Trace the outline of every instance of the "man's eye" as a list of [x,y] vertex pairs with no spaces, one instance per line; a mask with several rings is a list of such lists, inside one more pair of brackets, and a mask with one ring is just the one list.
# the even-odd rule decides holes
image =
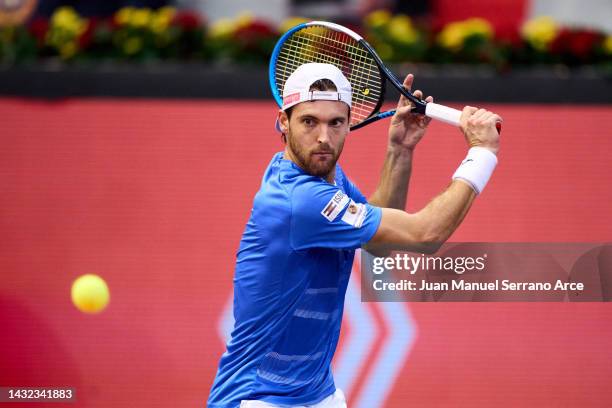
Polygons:
[[311,126],[315,123],[314,122],[313,120],[309,118],[305,118],[304,120],[303,118],[303,123],[307,126]]
[[339,119],[335,119],[337,120],[332,120],[330,124],[333,127],[338,127],[342,125],[343,123],[343,121]]

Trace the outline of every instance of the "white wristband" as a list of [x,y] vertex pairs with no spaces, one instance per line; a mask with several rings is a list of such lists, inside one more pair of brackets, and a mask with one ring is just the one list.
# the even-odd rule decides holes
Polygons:
[[462,162],[452,177],[452,179],[460,179],[468,183],[475,191],[478,195],[482,192],[490,178],[498,162],[497,157],[493,152],[486,148],[478,147],[472,147],[468,152],[467,156]]

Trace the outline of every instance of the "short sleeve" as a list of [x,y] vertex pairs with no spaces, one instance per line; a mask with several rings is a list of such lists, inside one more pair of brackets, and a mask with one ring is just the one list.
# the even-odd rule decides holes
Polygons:
[[292,195],[291,231],[290,236],[292,247],[297,250],[312,248],[322,248],[353,249],[358,248],[369,241],[375,234],[379,226],[381,218],[381,209],[370,205],[365,202],[357,202],[337,187],[324,182],[310,181],[295,188]]
[[367,199],[366,198],[357,187],[357,186],[352,183],[349,179],[345,177],[344,182],[345,190],[350,197],[357,203],[367,203]]

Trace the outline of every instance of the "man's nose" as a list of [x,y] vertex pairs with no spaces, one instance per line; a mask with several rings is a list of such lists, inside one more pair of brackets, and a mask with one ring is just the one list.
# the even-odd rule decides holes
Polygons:
[[329,126],[326,125],[328,124],[321,124],[317,140],[319,144],[325,143],[329,143],[331,130]]

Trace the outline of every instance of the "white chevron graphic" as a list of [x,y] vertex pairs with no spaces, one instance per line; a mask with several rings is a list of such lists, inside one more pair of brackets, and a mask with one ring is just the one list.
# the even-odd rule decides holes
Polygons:
[[[377,358],[371,367],[366,367],[366,380],[360,389],[347,393],[352,408],[378,408],[383,406],[395,383],[397,377],[403,368],[409,353],[416,338],[416,325],[413,320],[406,304],[399,302],[369,302],[361,303],[361,293],[359,284],[348,288],[347,293],[347,302],[350,290],[358,290],[357,294],[349,296],[366,309],[378,307],[379,313],[383,318],[385,327],[388,334],[380,350],[370,349],[368,354],[377,353]],[[361,277],[361,253],[357,250],[354,262],[351,280],[359,281]],[[355,319],[351,319],[352,326],[364,324],[360,314]],[[355,372],[354,377],[359,374]]]
[[385,342],[373,367],[369,368],[365,383],[350,405],[355,408],[369,408],[382,407],[393,387],[396,379],[403,367],[416,337],[416,327],[404,303],[396,302],[381,302],[376,304],[382,312],[389,335]]

